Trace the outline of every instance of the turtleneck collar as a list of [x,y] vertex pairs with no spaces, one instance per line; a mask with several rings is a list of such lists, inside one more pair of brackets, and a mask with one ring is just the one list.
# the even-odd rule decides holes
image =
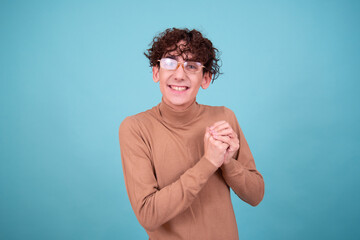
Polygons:
[[195,100],[187,109],[179,111],[180,110],[175,110],[165,103],[163,99],[159,105],[159,111],[160,115],[164,120],[166,122],[173,125],[175,124],[178,125],[184,125],[188,123],[192,120],[195,119],[199,112],[199,105]]

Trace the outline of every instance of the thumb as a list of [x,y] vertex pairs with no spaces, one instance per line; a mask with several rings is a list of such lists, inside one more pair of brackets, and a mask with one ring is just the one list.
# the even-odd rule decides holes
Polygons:
[[210,137],[211,136],[209,132],[209,128],[207,126],[204,137],[204,142],[207,142]]

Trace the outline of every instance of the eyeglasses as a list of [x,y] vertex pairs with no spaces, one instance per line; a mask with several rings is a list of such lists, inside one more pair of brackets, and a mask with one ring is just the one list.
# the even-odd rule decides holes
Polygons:
[[157,60],[160,62],[160,67],[161,67],[167,70],[177,70],[180,65],[182,65],[183,68],[186,73],[196,73],[200,71],[200,70],[205,67],[199,62],[189,61],[182,62],[178,62],[177,60],[170,58],[162,58],[161,60]]

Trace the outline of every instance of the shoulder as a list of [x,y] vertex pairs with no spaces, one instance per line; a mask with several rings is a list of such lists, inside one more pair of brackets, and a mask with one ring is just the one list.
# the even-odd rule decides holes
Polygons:
[[129,116],[124,119],[121,123],[119,129],[120,132],[128,131],[137,127],[138,123],[137,119],[136,118],[134,114],[133,116]]
[[235,114],[232,110],[224,106],[215,106],[203,105],[201,104],[202,109],[203,107],[204,112],[211,115],[212,116],[219,116],[219,115],[227,120],[233,119],[235,118],[236,120]]
[[156,117],[156,110],[157,106],[143,112],[130,116],[126,117],[121,123],[119,129],[119,133],[123,132],[137,132],[142,131],[142,130],[146,125],[151,123],[152,122],[153,122]]
[[224,106],[217,106],[201,105],[203,109],[205,117],[211,119],[211,124],[218,121],[225,121],[229,123],[234,130],[240,129],[238,121],[234,112],[230,109]]

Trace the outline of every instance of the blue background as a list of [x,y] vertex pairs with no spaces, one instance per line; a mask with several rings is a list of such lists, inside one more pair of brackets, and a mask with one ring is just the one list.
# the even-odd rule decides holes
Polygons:
[[359,177],[360,143],[360,82],[360,1],[309,1],[182,1],[1,1],[0,6],[0,132],[0,239],[146,239],[147,235],[138,223],[129,203],[123,178],[118,139],[118,127],[125,117],[148,109],[160,102],[161,95],[157,84],[153,83],[148,61],[143,55],[154,35],[169,27],[186,27],[200,29],[222,53],[223,73],[208,90],[200,90],[197,102],[210,105],[224,105],[232,109],[236,114],[254,155],[258,170],[264,175],[266,190],[263,202],[255,209],[232,196],[241,239],[360,239]]

